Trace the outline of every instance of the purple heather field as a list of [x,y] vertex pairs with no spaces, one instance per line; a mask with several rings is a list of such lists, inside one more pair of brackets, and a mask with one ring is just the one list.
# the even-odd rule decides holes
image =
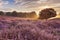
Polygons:
[[17,19],[10,17],[1,17],[0,15],[0,40],[60,40],[60,19],[59,18],[48,20],[44,21],[46,20],[29,20],[19,19],[15,18]]

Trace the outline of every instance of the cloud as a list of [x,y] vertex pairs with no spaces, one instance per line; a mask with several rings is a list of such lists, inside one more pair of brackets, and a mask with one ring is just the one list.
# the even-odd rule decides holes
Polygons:
[[14,3],[17,10],[24,10],[25,12],[25,10],[29,11],[36,10],[41,10],[41,8],[45,6],[49,6],[53,8],[57,8],[60,7],[60,0],[14,0]]
[[13,0],[15,1],[15,5],[18,7],[27,8],[32,8],[39,7],[40,6],[42,2],[45,3],[47,0],[44,1],[38,0]]
[[[8,9],[6,7],[5,9],[6,5],[10,2],[6,1],[0,0],[0,11],[6,10],[5,11]],[[9,10],[10,10],[10,9],[9,8]]]
[[[47,6],[56,7],[54,8],[59,7],[60,7],[60,0],[0,0],[0,9],[1,7],[5,9],[3,10],[7,9],[5,10],[11,10],[7,8],[9,8],[13,9],[12,8],[16,10],[28,10],[26,11],[31,10],[38,10],[39,8],[49,5]],[[6,8],[4,8],[5,6]],[[12,1],[13,1],[13,2],[12,3]],[[7,5],[7,6],[6,7],[6,5]]]
[[60,3],[60,0],[50,0],[47,2],[54,3]]
[[60,3],[60,0],[13,0],[15,1],[15,5],[18,7],[29,8],[33,8],[42,6],[49,5],[53,4]]
[[22,5],[29,4],[33,4],[33,3],[37,4],[40,3],[38,4],[45,3],[43,4],[48,3],[60,3],[60,0],[14,0],[17,5],[19,4]]
[[0,0],[0,8],[3,4],[2,0]]
[[0,0],[0,7],[1,7],[8,4],[10,2],[6,1]]

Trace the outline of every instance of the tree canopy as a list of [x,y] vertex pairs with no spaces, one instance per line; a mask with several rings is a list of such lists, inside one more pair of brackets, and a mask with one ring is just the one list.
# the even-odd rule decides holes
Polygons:
[[39,15],[39,19],[47,19],[53,17],[55,17],[57,15],[55,10],[52,8],[48,8],[41,10],[41,11]]

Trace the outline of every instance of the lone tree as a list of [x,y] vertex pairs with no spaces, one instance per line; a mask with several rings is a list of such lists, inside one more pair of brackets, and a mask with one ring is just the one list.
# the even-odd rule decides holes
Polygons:
[[57,15],[55,10],[52,8],[48,8],[41,10],[41,11],[39,15],[39,19],[47,19],[53,17],[55,17]]

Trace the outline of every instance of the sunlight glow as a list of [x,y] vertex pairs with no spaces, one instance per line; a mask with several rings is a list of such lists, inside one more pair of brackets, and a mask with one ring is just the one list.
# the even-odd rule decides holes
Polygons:
[[42,7],[43,9],[48,8],[52,8],[49,6],[46,6]]
[[39,11],[36,11],[36,14],[38,18],[39,16]]

